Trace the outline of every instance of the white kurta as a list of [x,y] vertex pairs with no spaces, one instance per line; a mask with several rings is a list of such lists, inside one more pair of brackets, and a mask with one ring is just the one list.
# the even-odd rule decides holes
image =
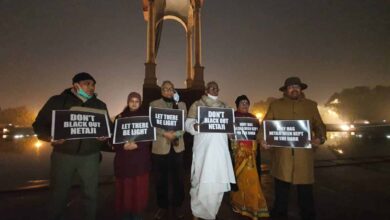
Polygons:
[[235,183],[235,178],[228,146],[228,139],[227,134],[215,133],[197,133],[193,127],[197,120],[189,117],[186,121],[186,131],[194,135],[193,152],[193,158],[191,170],[191,188],[190,192],[191,198],[191,207],[193,215],[205,219],[215,219],[217,213],[219,209],[223,196],[224,192],[230,191],[230,183]]

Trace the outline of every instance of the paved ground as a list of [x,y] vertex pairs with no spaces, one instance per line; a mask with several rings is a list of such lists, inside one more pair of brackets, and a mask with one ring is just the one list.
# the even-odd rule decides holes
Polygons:
[[[390,219],[390,158],[386,157],[384,158],[375,158],[360,160],[318,161],[315,172],[316,174],[315,194],[318,219],[327,219],[331,220],[336,219],[352,220],[365,219]],[[0,193],[0,219],[4,220],[39,219],[44,219],[45,208],[48,194],[48,190],[44,188],[42,189]],[[114,214],[113,210],[114,202],[114,185],[109,182],[101,185],[99,191],[99,201],[98,220],[114,219]],[[79,190],[77,187],[72,190],[71,199],[68,209],[68,219],[82,220],[82,204]],[[231,211],[227,195],[225,195],[220,211],[218,215],[220,219],[227,220],[239,220],[248,218],[242,217]],[[268,204],[272,204],[273,198],[273,181],[270,175],[266,172],[262,176],[262,184]],[[299,212],[296,201],[296,191],[292,190],[290,196],[289,219],[299,219]],[[144,216],[146,220],[152,219],[152,214],[156,207],[153,187],[152,185],[149,206]],[[188,194],[185,201],[186,213],[185,219],[192,219],[189,204],[189,198]],[[187,175],[186,189],[189,190],[189,178]]]

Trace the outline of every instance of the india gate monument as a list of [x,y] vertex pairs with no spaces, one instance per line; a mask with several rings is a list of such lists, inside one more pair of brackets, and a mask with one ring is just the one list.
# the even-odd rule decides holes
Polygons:
[[184,28],[186,36],[186,87],[182,89],[177,89],[181,98],[188,106],[194,101],[200,97],[204,92],[205,85],[204,80],[204,68],[202,65],[201,24],[201,10],[204,0],[143,0],[143,12],[144,18],[147,23],[147,40],[146,47],[147,53],[145,65],[145,75],[143,89],[144,103],[146,104],[155,99],[160,98],[160,88],[157,82],[158,69],[157,54],[158,47],[164,20],[172,20],[176,21]]

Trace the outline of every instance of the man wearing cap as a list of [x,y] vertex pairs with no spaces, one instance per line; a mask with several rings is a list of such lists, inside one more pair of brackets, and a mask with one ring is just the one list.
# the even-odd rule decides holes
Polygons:
[[72,87],[65,90],[59,95],[55,95],[49,99],[39,112],[33,124],[34,130],[40,140],[51,142],[53,149],[51,157],[50,186],[51,190],[48,213],[50,219],[63,219],[65,210],[67,206],[69,192],[73,178],[76,174],[80,177],[86,216],[82,219],[96,220],[97,197],[100,150],[106,143],[106,137],[91,139],[65,140],[59,140],[53,141],[51,135],[52,110],[66,110],[85,107],[90,111],[103,112],[108,114],[106,104],[97,98],[94,92],[96,81],[90,74],[83,72],[75,75],[72,81]]
[[[264,149],[269,149],[271,156],[271,173],[274,178],[275,194],[274,206],[271,211],[271,217],[274,219],[282,219],[287,218],[289,189],[292,183],[297,186],[298,201],[301,215],[303,220],[310,219],[315,219],[315,210],[313,194],[314,172],[314,153],[312,148],[307,149],[301,148],[270,147],[264,140],[263,131],[258,131],[258,139]],[[326,128],[321,118],[317,107],[317,103],[311,100],[306,99],[302,91],[307,88],[306,84],[302,83],[298,77],[291,77],[286,79],[284,85],[279,90],[283,93],[283,97],[271,103],[263,120],[309,120],[311,125],[312,135],[313,133],[311,144],[315,147],[325,142],[326,138]]]

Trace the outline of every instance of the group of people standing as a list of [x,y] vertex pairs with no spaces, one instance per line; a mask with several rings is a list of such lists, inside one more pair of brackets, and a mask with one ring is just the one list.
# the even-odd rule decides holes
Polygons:
[[[65,140],[51,140],[51,110],[63,110],[84,108],[85,111],[104,112],[108,114],[106,105],[96,97],[95,90],[96,80],[89,74],[84,72],[74,75],[71,87],[60,94],[50,98],[40,111],[33,125],[38,138],[52,143],[53,151],[51,158],[51,196],[49,204],[49,219],[63,219],[67,203],[67,199],[74,174],[80,176],[85,208],[85,219],[96,220],[99,160],[102,147],[109,146],[115,151],[114,166],[116,193],[116,210],[118,219],[141,219],[148,204],[150,172],[152,168],[155,180],[157,204],[158,208],[154,214],[154,219],[164,219],[171,207],[176,218],[184,218],[183,202],[186,194],[184,184],[184,131],[172,131],[156,128],[156,140],[147,142],[127,142],[123,144],[114,144],[106,137],[91,139]],[[164,81],[161,86],[161,98],[150,103],[151,107],[183,110],[187,116],[184,130],[194,136],[191,171],[191,208],[194,220],[201,219],[216,219],[224,194],[230,191],[230,200],[233,211],[254,219],[264,217],[281,218],[287,217],[288,192],[291,184],[297,185],[300,209],[303,219],[315,219],[315,212],[312,185],[314,181],[313,166],[313,149],[271,148],[263,139],[261,127],[258,133],[258,140],[234,140],[226,133],[198,133],[199,124],[196,120],[199,106],[228,108],[227,104],[219,99],[219,87],[215,81],[207,83],[204,95],[187,109],[185,104],[179,101],[172,82]],[[303,119],[311,122],[313,132],[312,145],[317,146],[325,141],[325,127],[319,115],[316,103],[305,98],[302,92],[308,86],[295,77],[286,79],[284,86],[280,88],[284,96],[271,104],[264,119],[271,120]],[[272,210],[268,212],[266,201],[262,192],[256,159],[258,152],[258,144],[271,153],[271,170],[275,184],[275,200]],[[116,118],[148,115],[147,109],[143,107],[141,94],[132,91],[128,96],[126,106]],[[238,96],[235,102],[237,109],[234,113],[236,117],[256,117],[249,112],[250,102],[246,95]]]

